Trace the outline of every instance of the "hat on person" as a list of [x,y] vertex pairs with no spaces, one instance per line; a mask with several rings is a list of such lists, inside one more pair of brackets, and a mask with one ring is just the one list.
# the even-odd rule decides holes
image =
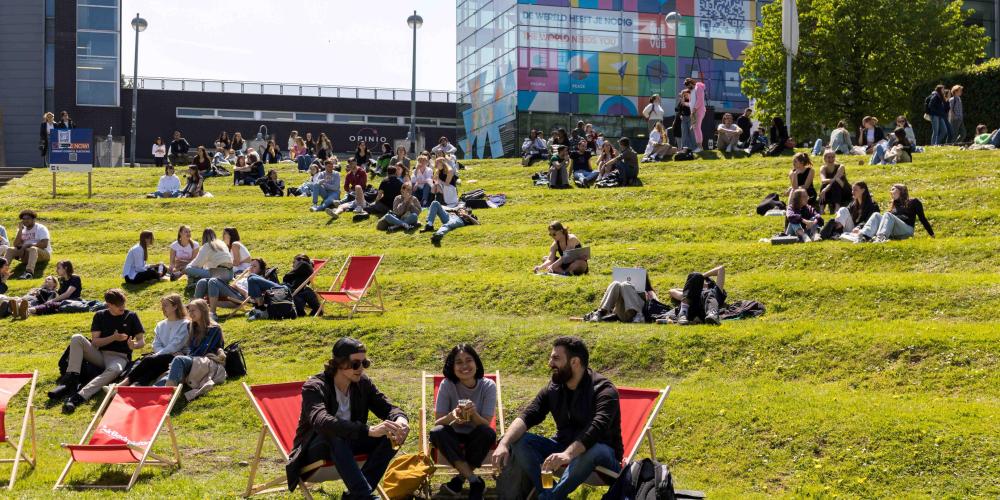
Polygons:
[[363,343],[356,339],[348,337],[342,337],[336,341],[332,349],[332,354],[333,358],[344,358],[349,357],[354,354],[367,352]]

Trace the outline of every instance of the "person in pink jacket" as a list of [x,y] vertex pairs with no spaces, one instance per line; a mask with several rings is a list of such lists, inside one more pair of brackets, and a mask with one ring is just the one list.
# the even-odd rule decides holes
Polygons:
[[691,78],[687,78],[684,83],[686,87],[692,91],[691,94],[690,106],[692,114],[691,119],[696,145],[694,152],[701,152],[703,143],[702,122],[706,113],[705,85],[703,82],[697,81]]

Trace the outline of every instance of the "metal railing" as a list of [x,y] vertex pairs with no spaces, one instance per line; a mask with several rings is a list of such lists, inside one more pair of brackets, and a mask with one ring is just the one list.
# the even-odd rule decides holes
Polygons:
[[[247,82],[227,80],[185,79],[158,77],[138,77],[138,88],[152,90],[215,92],[243,94],[301,96],[409,101],[412,92],[408,89],[403,89],[318,85],[308,84],[261,82]],[[450,91],[420,90],[415,91],[416,101],[425,102],[457,103],[458,93]],[[133,78],[127,77],[122,80],[122,85],[126,88],[134,88]]]

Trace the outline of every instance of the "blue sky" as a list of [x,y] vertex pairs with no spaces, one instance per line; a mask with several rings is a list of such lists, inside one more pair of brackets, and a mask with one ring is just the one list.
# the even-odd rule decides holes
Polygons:
[[122,72],[127,75],[133,74],[134,34],[129,23],[138,11],[150,27],[140,35],[139,76],[153,76],[402,88],[410,88],[412,32],[405,20],[415,9],[425,20],[417,35],[418,60],[417,87],[421,89],[455,90],[455,2],[447,0],[378,0],[356,1],[332,0],[122,0]]

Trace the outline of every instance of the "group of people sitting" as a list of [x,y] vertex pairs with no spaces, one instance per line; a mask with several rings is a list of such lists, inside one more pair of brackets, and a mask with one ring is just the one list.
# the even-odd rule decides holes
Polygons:
[[[589,349],[579,337],[560,337],[555,340],[548,358],[551,379],[512,423],[499,441],[491,422],[497,413],[499,395],[496,384],[485,376],[486,369],[477,351],[470,344],[458,344],[444,357],[443,380],[438,389],[429,441],[459,473],[441,487],[441,494],[459,497],[468,484],[467,498],[481,500],[487,485],[475,471],[487,461],[499,472],[498,491],[502,499],[526,499],[533,489],[541,499],[565,499],[582,484],[598,466],[618,473],[624,453],[618,391],[612,382],[589,367]],[[288,483],[293,490],[300,482],[299,472],[306,465],[320,460],[333,462],[348,490],[344,498],[378,499],[375,490],[394,455],[409,435],[410,423],[406,414],[378,389],[365,372],[371,365],[365,344],[346,336],[335,341],[330,358],[322,372],[309,378],[302,387],[302,410],[287,471]],[[543,423],[550,414],[554,421],[556,434],[551,438],[527,432]],[[360,454],[368,456],[362,468],[353,458]],[[551,485],[542,483],[542,475],[555,476]],[[381,421],[369,426],[369,412]]]
[[[785,207],[785,235],[797,237],[801,241],[818,241],[822,239],[842,239],[859,243],[906,239],[913,236],[917,220],[921,223],[929,236],[934,237],[934,231],[924,212],[923,204],[919,199],[910,197],[908,188],[903,184],[894,184],[890,190],[890,210],[884,214],[880,213],[879,206],[874,201],[865,182],[850,183],[847,179],[846,167],[836,161],[836,153],[828,149],[824,154],[824,162],[820,170],[820,192],[814,188],[815,171],[809,155],[803,152],[794,155],[789,176],[790,185],[787,191],[788,201]],[[824,223],[822,216],[824,209],[834,216],[833,220]]]

